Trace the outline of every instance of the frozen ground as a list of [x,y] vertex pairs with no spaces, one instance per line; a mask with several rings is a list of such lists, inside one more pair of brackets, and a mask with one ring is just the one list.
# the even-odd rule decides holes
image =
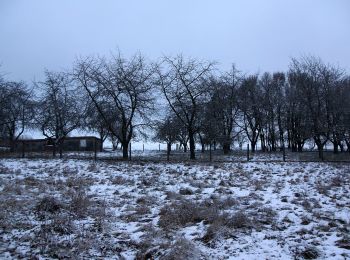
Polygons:
[[313,259],[350,259],[350,164],[253,162],[245,163],[225,163],[212,165],[196,163],[173,163],[101,162],[93,163],[86,160],[54,160],[2,159],[0,163],[0,259],[27,258],[37,259],[56,258],[88,259],[93,258],[124,259],[252,259]]

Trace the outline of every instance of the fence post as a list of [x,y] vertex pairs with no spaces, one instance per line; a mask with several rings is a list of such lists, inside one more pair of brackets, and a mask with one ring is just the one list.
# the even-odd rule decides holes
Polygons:
[[247,161],[249,161],[250,160],[249,155],[249,144],[247,144]]

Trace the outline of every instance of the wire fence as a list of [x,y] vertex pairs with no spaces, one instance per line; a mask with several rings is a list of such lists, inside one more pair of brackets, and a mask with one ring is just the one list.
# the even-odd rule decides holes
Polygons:
[[[292,152],[286,149],[285,152],[281,151],[275,152],[265,152],[259,151],[253,152],[246,150],[235,150],[231,151],[227,154],[224,154],[222,150],[211,151],[196,151],[196,161],[201,162],[245,162],[249,161],[270,162],[318,162],[322,161],[329,162],[346,162],[350,163],[350,152],[340,152],[336,154],[332,151],[323,151],[323,161],[319,157],[318,151],[314,150],[309,150],[301,152]],[[170,162],[184,162],[191,161],[189,151],[185,152],[181,151],[172,151],[168,159],[167,152],[164,150],[134,150],[129,153],[129,157],[127,160],[135,161]],[[70,152],[63,152],[62,158],[65,159],[103,160],[123,160],[121,150],[111,151],[106,150],[102,152],[95,151],[89,152],[84,151]],[[0,150],[0,158],[32,158],[45,159],[60,158],[58,153],[54,157],[52,152],[48,151],[38,152],[11,152],[8,150]]]

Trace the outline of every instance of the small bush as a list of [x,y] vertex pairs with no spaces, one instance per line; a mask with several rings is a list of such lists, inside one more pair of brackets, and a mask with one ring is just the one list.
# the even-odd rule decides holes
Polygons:
[[79,191],[74,191],[71,195],[71,199],[69,207],[69,209],[76,217],[81,218],[85,217],[88,213],[89,205],[90,207],[91,203],[90,199],[83,190],[77,190]]
[[320,254],[319,250],[315,247],[311,246],[307,246],[307,247],[299,249],[296,252],[296,258],[311,259],[317,259],[320,255]]
[[335,242],[336,245],[340,248],[342,248],[350,250],[350,238],[345,236],[343,238]]
[[197,260],[202,259],[201,254],[201,252],[197,249],[193,243],[184,238],[180,238],[172,245],[170,247],[167,251],[166,254],[159,258],[162,260],[176,260],[180,259],[185,260]]
[[127,179],[121,176],[118,176],[114,177],[111,181],[111,183],[114,185],[124,185],[129,183],[131,182]]
[[210,242],[218,240],[220,238],[226,238],[233,230],[227,226],[227,224],[228,220],[227,215],[224,214],[215,220],[208,228],[205,234],[202,238],[201,240],[205,243],[210,243]]
[[202,205],[199,205],[191,201],[185,200],[180,200],[173,203],[164,207],[160,210],[160,218],[158,223],[161,228],[166,229],[170,229],[175,228],[180,226],[184,226],[190,223],[197,223],[203,221],[211,223],[218,217],[218,210],[214,207]]
[[268,207],[263,207],[258,209],[257,214],[255,214],[255,218],[254,216],[255,221],[264,225],[270,225],[274,224],[276,220],[277,214],[272,208]]
[[248,228],[252,227],[252,222],[250,218],[247,214],[242,211],[237,211],[233,216],[229,217],[228,216],[225,224],[229,227],[237,229]]
[[192,195],[195,193],[189,188],[180,188],[179,193],[179,194],[184,195]]
[[44,220],[52,217],[52,215],[57,214],[62,208],[62,206],[54,197],[46,196],[37,203],[35,207],[35,213],[39,220]]

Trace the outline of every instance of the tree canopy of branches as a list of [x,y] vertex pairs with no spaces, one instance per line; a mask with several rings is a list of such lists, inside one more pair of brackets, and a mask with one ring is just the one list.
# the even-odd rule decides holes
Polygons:
[[128,149],[130,141],[135,134],[135,130],[140,126],[147,126],[150,122],[150,112],[154,109],[153,78],[155,67],[147,62],[141,54],[136,54],[130,59],[124,59],[119,52],[117,55],[110,58],[110,59],[90,57],[77,60],[74,69],[74,77],[77,81],[82,89],[87,93],[91,101],[94,105],[99,116],[103,121],[110,134],[119,140],[122,146],[124,159],[128,159]]
[[168,115],[165,120],[158,122],[156,126],[156,134],[154,139],[157,141],[162,141],[166,142],[167,146],[167,155],[168,161],[171,151],[171,145],[176,142],[179,138],[179,134],[181,134],[181,125],[178,119],[173,115]]
[[[76,128],[97,132],[102,142],[107,138],[111,139],[113,144],[121,144],[124,159],[128,158],[131,139],[141,135],[146,136],[146,127],[155,125],[155,140],[167,142],[168,158],[173,144],[177,141],[186,153],[189,142],[191,160],[195,158],[195,144],[201,143],[203,153],[208,145],[221,148],[226,155],[237,141],[242,149],[243,142],[249,142],[252,152],[259,148],[263,151],[275,151],[287,148],[294,152],[302,152],[305,147],[313,148],[317,146],[319,158],[323,159],[324,148],[332,144],[334,153],[350,151],[350,76],[343,70],[311,55],[291,60],[288,71],[245,75],[238,71],[234,65],[229,72],[216,70],[215,63],[192,58],[186,58],[182,55],[174,56],[166,56],[157,64],[148,61],[140,53],[125,59],[119,52],[109,58],[94,56],[77,59],[72,73],[55,72],[45,72],[46,80],[35,84],[39,87],[36,93],[32,91],[22,82],[9,82],[0,76],[0,136],[2,143],[10,143],[13,151],[16,142],[23,134],[27,128],[34,126],[40,129],[43,135],[52,141],[55,149],[62,146],[64,139]],[[164,112],[161,117],[155,118],[160,110]],[[35,110],[35,124],[31,121]],[[163,110],[164,103],[167,108]]]
[[12,150],[13,152],[15,143],[21,136],[24,132],[25,128],[30,126],[33,115],[34,104],[32,92],[28,88],[23,82],[10,82],[2,80],[0,83],[0,131],[2,138],[8,140],[10,143],[11,152]]
[[103,118],[99,113],[94,104],[87,95],[86,97],[85,95],[84,100],[87,100],[86,105],[85,103],[86,108],[86,112],[83,116],[82,128],[83,128],[89,131],[97,132],[101,141],[99,149],[101,153],[103,150],[103,144],[105,140],[109,137],[109,134],[108,127],[103,119]]
[[343,76],[343,72],[334,66],[323,63],[320,59],[313,57],[305,57],[299,60],[293,59],[290,65],[289,75],[290,83],[297,90],[297,102],[305,108],[302,110],[306,117],[306,123],[303,128],[309,127],[309,131],[318,149],[320,158],[323,158],[323,152],[324,146],[330,139],[337,147],[338,145],[340,133],[334,128],[337,120],[336,111],[338,105],[333,97]]
[[236,66],[232,66],[232,70],[229,72],[216,79],[215,78],[210,80],[211,96],[210,101],[206,104],[206,108],[204,112],[204,118],[203,128],[206,138],[210,142],[216,141],[220,143],[225,154],[226,154],[230,151],[231,145],[238,132],[234,132],[239,116],[238,98],[237,94],[242,80],[242,77],[235,67]]
[[258,79],[257,75],[253,75],[245,78],[244,79],[241,86],[239,90],[239,107],[241,111],[243,116],[241,126],[245,133],[251,144],[251,149],[253,153],[256,149],[256,146],[259,136],[262,130],[263,122],[263,107],[261,102],[262,98],[262,93],[258,83]]
[[65,138],[74,130],[81,126],[82,116],[84,111],[82,111],[82,104],[75,88],[74,89],[73,81],[67,73],[59,72],[60,73],[45,71],[45,81],[36,83],[41,90],[41,95],[36,113],[36,124],[44,136],[50,140],[53,146],[53,152],[55,157],[57,146],[59,149],[60,155],[62,158],[62,146]]
[[214,63],[210,62],[204,62],[194,59],[186,59],[181,55],[174,57],[164,57],[162,64],[158,69],[158,84],[168,104],[171,109],[187,129],[190,146],[190,158],[195,160],[195,134],[199,131],[198,116],[200,106],[208,96],[208,89],[206,83],[209,76],[213,69]]

